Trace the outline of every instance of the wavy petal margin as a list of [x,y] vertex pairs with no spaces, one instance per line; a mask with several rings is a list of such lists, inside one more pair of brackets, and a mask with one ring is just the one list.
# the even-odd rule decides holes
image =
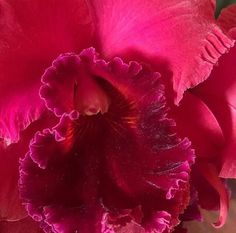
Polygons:
[[4,138],[8,144],[18,141],[20,132],[28,126],[32,121],[36,120],[41,116],[44,105],[38,95],[38,91],[40,86],[40,78],[45,69],[58,54],[69,51],[80,51],[83,47],[91,46],[93,26],[86,2],[83,0],[72,0],[64,1],[60,0],[56,1],[52,0],[44,1],[37,0],[33,1],[27,0],[20,1],[12,0],[2,0],[0,3],[0,39],[0,96],[0,138]]
[[[80,55],[66,54],[66,63],[62,54],[57,61],[63,59],[57,67],[57,71],[49,74],[47,69],[43,79],[43,86],[40,93],[49,107],[57,116],[61,115],[60,123],[51,130],[49,129],[36,133],[31,142],[30,149],[25,158],[21,161],[20,174],[20,192],[30,216],[43,225],[45,232],[74,231],[80,228],[85,232],[102,232],[102,223],[106,214],[110,214],[119,217],[126,210],[132,210],[140,205],[139,218],[124,217],[122,230],[135,229],[139,232],[165,231],[170,232],[178,222],[178,217],[188,203],[189,190],[188,186],[190,167],[194,161],[194,154],[187,139],[180,140],[174,132],[174,122],[167,117],[163,87],[160,82],[160,75],[155,73],[135,62],[125,63],[119,58],[115,58],[109,62],[102,61],[92,48],[84,50]],[[69,84],[74,81],[75,76],[79,87],[81,79],[96,83],[96,88],[90,93],[97,96],[99,90],[105,93],[109,103],[107,111],[87,116],[73,101],[74,85]],[[57,97],[63,89],[65,87],[64,97],[59,103],[53,101],[53,95],[49,95],[49,89]],[[71,79],[64,75],[60,77],[57,73],[67,70],[66,74],[74,74]],[[79,91],[75,94],[79,102],[84,96],[84,92]],[[115,221],[113,232],[119,232]],[[69,86],[62,81],[63,76],[68,82]],[[83,59],[84,63],[74,62]]]
[[98,46],[104,56],[111,58],[115,56],[119,56],[129,60],[135,59],[150,63],[156,68],[161,68],[166,80],[172,80],[173,84],[175,103],[179,103],[185,90],[193,87],[207,79],[221,55],[227,52],[234,44],[234,40],[225,35],[215,21],[214,16],[214,10],[215,4],[208,0],[201,0],[197,1],[193,0],[173,0],[165,1],[159,0],[145,1],[141,0],[119,1],[104,0],[100,1],[90,1],[96,21],[97,35],[99,42]]

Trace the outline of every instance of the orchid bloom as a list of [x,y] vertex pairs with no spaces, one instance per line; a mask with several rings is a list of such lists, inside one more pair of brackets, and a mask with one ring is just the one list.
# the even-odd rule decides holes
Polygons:
[[234,83],[233,77],[235,73],[236,6],[232,5],[223,11],[217,20],[214,18],[215,4],[214,0],[172,0],[166,1],[114,0],[33,0],[0,0],[0,122],[0,153],[1,159],[0,182],[0,231],[4,233],[30,233],[34,232],[59,233],[153,233],[186,232],[182,223],[191,220],[201,220],[200,207],[211,210],[220,207],[219,219],[213,226],[220,227],[226,222],[229,200],[229,193],[223,178],[236,178],[234,151],[236,145]]

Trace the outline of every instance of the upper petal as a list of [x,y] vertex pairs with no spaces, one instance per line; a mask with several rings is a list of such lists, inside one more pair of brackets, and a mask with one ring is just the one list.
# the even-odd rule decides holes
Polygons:
[[178,1],[174,0],[168,1],[157,0],[147,1],[138,0],[122,1],[117,1],[104,0],[100,1],[91,1],[92,9],[93,7],[97,25],[96,30],[100,42],[98,45],[105,56],[112,57],[115,55],[123,56],[127,59],[136,59],[143,60],[153,65],[161,67],[168,78],[172,78],[173,72],[173,88],[175,92],[175,102],[177,103],[181,100],[183,92],[188,88],[195,86],[206,79],[220,56],[228,50],[233,44],[233,40],[229,39],[219,28],[214,20],[214,5],[212,1],[206,0],[197,1],[191,0],[184,0]]
[[54,57],[63,52],[74,51],[78,51],[91,43],[92,27],[90,16],[87,6],[84,0],[78,0],[58,1],[50,0],[45,2],[37,0],[35,1],[26,0],[20,1],[10,0],[0,1],[0,34],[1,38],[0,45],[0,91],[1,95],[0,102],[0,137],[7,139],[10,143],[18,140],[20,131],[25,128],[33,121],[39,117],[42,112],[43,104],[38,95],[38,91],[40,86],[40,78],[46,68]]

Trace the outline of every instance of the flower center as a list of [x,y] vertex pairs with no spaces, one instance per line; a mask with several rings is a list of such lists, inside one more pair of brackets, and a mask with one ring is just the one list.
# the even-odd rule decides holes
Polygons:
[[79,55],[71,54],[69,53],[60,55],[57,59],[53,61],[52,66],[47,69],[42,77],[43,84],[40,90],[40,94],[41,98],[45,99],[47,107],[54,112],[56,116],[61,116],[65,113],[69,113],[74,110],[78,111],[80,115],[91,116],[99,114],[103,114],[107,112],[111,101],[103,87],[99,82],[100,74],[96,65],[90,56],[94,54],[94,51],[90,49],[84,51]]
[[104,90],[96,82],[96,81],[89,77],[85,77],[79,82],[75,82],[74,85],[74,108],[80,112],[80,114],[90,116],[95,115],[99,113],[103,114],[107,112],[109,107],[109,102],[110,102],[108,97]]

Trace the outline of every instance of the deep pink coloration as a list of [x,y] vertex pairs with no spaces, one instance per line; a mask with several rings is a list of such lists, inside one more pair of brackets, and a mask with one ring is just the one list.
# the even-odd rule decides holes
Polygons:
[[[39,225],[46,232],[72,232],[79,227],[82,232],[126,233],[185,232],[183,221],[200,220],[199,206],[211,210],[221,209],[216,227],[222,226],[226,222],[228,207],[228,189],[223,178],[236,177],[234,152],[236,148],[235,127],[235,74],[236,4],[224,9],[217,20],[214,19],[215,0],[171,0],[167,1],[119,0],[33,0],[0,0],[0,154],[1,158],[0,181],[0,232],[41,232]],[[21,158],[21,168],[20,191],[29,214],[38,223],[34,223],[22,206],[17,187],[19,158]],[[193,156],[188,139],[180,140],[189,137],[196,154],[196,162],[192,167]],[[167,119],[166,96],[172,120]]]
[[[236,91],[235,76],[236,70],[235,66],[234,61],[236,54],[236,46],[232,50],[219,61],[219,65],[213,70],[212,74],[208,80],[204,83],[195,89],[194,92],[200,98],[208,105],[212,112],[215,116],[221,128],[222,132],[224,136],[224,144],[219,158],[223,164],[220,175],[226,178],[228,177],[235,178],[236,174],[236,166],[233,152],[236,148],[235,142],[236,138],[236,121],[235,108],[236,104],[235,89]],[[221,78],[226,77],[228,78]]]
[[[7,103],[1,100],[0,136],[11,142],[19,140],[19,132],[40,116],[42,103],[38,97],[39,78],[46,67],[48,67],[53,59],[63,52],[79,52],[84,48],[95,45],[103,55],[110,58],[118,55],[123,57],[127,60],[143,60],[162,71],[164,76],[173,81],[176,99],[177,103],[186,89],[199,83],[207,78],[213,66],[217,61],[221,54],[226,52],[232,46],[233,41],[222,33],[220,29],[216,24],[213,17],[214,13],[214,8],[212,1],[206,0],[196,1],[192,0],[170,1],[161,1],[157,0],[147,1],[138,0],[126,1],[89,1],[81,0],[57,1],[51,0],[46,2],[25,0],[20,2],[13,0],[1,1],[1,23],[2,27],[0,32],[1,40],[1,77],[1,93],[8,99]],[[33,102],[28,103],[28,96]],[[21,119],[19,124],[16,119]],[[25,95],[27,87],[27,97]],[[15,68],[12,70],[13,63]]]
[[[191,140],[196,151],[197,157],[196,164],[193,169],[193,180],[199,192],[199,202],[202,207],[208,209],[215,209],[219,208],[219,199],[220,201],[220,215],[217,225],[218,227],[223,225],[227,219],[228,205],[228,191],[223,179],[219,179],[218,175],[224,178],[235,178],[236,174],[235,169],[235,132],[235,76],[236,72],[235,68],[236,48],[235,45],[229,52],[220,58],[218,64],[214,68],[208,80],[191,90],[191,93],[188,93],[179,108],[175,108],[174,113],[177,122],[178,130],[181,134],[188,135]],[[235,28],[236,30],[236,3],[223,10],[217,22],[230,37],[236,39]],[[192,114],[191,118],[185,116]],[[184,123],[188,127],[183,127]],[[197,128],[200,132],[196,133]],[[210,172],[205,173],[206,170]]]
[[148,1],[138,0],[123,1],[110,0],[90,1],[95,10],[95,15],[97,22],[97,29],[100,40],[100,46],[103,54],[108,58],[119,55],[129,59],[147,59],[148,63],[156,66],[162,70],[166,76],[170,70],[173,84],[175,103],[179,103],[183,94],[188,88],[193,87],[205,80],[209,76],[214,64],[216,64],[220,56],[229,50],[233,45],[233,40],[224,35],[221,30],[216,24],[214,18],[214,12],[215,6],[211,0],[202,0],[198,1],[192,0],[175,0],[161,1],[152,0]]
[[226,8],[222,9],[221,13],[218,19],[217,18],[217,23],[220,25],[223,30],[233,38],[235,39],[236,37],[236,20],[235,16],[236,12],[236,4],[232,4]]
[[[2,139],[0,142],[0,154],[4,160],[0,164],[0,184],[1,182],[0,191],[0,215],[2,221],[16,221],[27,218],[27,214],[25,210],[22,205],[22,200],[20,200],[18,188],[19,170],[19,159],[24,157],[28,150],[29,143],[36,131],[41,130],[46,126],[51,127],[56,124],[57,120],[52,114],[48,112],[43,115],[42,119],[32,123],[25,131],[21,133],[20,143],[13,143],[7,147]],[[4,230],[8,225],[9,224],[4,224]],[[1,230],[1,223],[0,228]]]
[[[40,94],[41,98],[45,99],[47,108],[53,111],[56,116],[62,116],[63,113],[69,113],[74,109],[78,110],[81,115],[92,115],[100,112],[103,113],[107,112],[111,101],[104,91],[99,85],[96,80],[96,75],[98,80],[100,76],[105,75],[107,76],[111,74],[106,71],[106,63],[102,60],[95,60],[95,50],[92,48],[83,51],[79,56],[72,54],[68,54],[60,55],[53,63],[52,67],[47,69],[42,78],[43,85],[40,90]],[[133,68],[138,70],[140,69],[137,64],[133,63]]]
[[1,95],[0,102],[0,137],[4,138],[8,143],[17,142],[19,138],[20,131],[24,129],[33,121],[37,120],[41,115],[44,109],[43,101],[39,98],[38,91],[40,84],[40,78],[44,71],[51,63],[51,61],[61,53],[70,51],[77,52],[81,51],[85,47],[90,46],[92,38],[91,36],[92,32],[91,20],[89,12],[84,0],[70,0],[66,2],[63,0],[56,0],[44,1],[38,0],[34,1],[28,0],[19,1],[11,0],[0,0],[0,43],[0,91]]
[[[134,232],[151,232],[156,229],[160,232],[170,232],[178,222],[178,217],[185,207],[188,200],[188,185],[190,166],[193,162],[193,155],[188,139],[180,140],[172,132],[173,122],[166,117],[165,99],[163,95],[163,87],[160,83],[160,75],[134,62],[126,64],[119,58],[115,58],[108,63],[98,57],[92,48],[83,51],[78,55],[72,54],[60,55],[42,77],[44,84],[40,92],[46,103],[47,107],[58,116],[62,115],[60,119],[60,123],[51,130],[45,130],[36,134],[30,145],[30,150],[21,164],[20,191],[29,213],[36,221],[40,221],[46,232],[72,232],[78,230],[85,232],[111,232],[127,231],[132,227]],[[92,113],[87,111],[88,106],[83,106],[84,97],[89,92],[92,101],[85,102],[92,105],[97,104],[98,111]],[[64,99],[59,97],[63,89]],[[80,91],[84,84],[88,86]]]
[[[17,146],[16,145],[12,145],[6,149],[0,144],[0,153],[2,157],[3,155],[5,159],[4,163],[1,163],[0,168],[0,184],[1,182],[0,191],[0,204],[1,208],[0,211],[0,215],[2,220],[17,220],[27,216],[26,212],[22,207],[19,195],[18,186],[17,188],[18,176],[19,158],[17,154],[13,152],[17,151],[15,150],[21,151],[20,147],[16,148]],[[25,147],[25,150],[23,150],[23,154],[28,151],[27,150],[27,143]]]
[[43,230],[40,228],[39,228],[37,223],[33,221],[32,220],[30,217],[26,217],[26,218],[21,219],[18,221],[6,221],[8,220],[2,221],[0,223],[0,232],[9,233],[43,233]]

